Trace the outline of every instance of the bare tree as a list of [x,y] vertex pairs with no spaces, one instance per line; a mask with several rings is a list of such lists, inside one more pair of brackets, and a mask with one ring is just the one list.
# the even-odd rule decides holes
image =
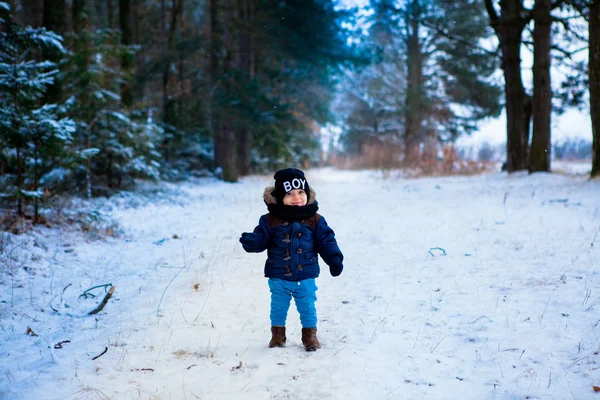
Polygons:
[[[67,9],[65,0],[44,0],[42,24],[45,28],[58,34],[63,35],[67,32]],[[58,77],[55,77],[54,83],[47,88],[44,100],[45,103],[58,103],[62,98],[63,94],[61,82],[60,82]],[[61,53],[55,50],[44,50],[44,57],[58,64],[62,55]]]
[[183,0],[172,0],[170,18],[171,16],[170,22],[167,29],[166,20],[166,11],[164,6],[163,9],[163,27],[166,37],[163,71],[163,117],[166,122],[171,123],[172,119],[171,111],[173,102],[170,98],[168,84],[169,86],[170,73],[172,62],[172,58],[174,54],[174,47],[175,35],[178,24],[178,21],[182,13],[183,7]]
[[[90,22],[85,0],[72,0],[72,22],[73,32],[76,36],[74,44],[75,53],[79,54],[76,63],[80,71],[88,71],[90,64],[90,49],[91,45],[89,36],[84,32],[90,29]],[[87,107],[85,113],[82,115],[84,120],[88,125],[86,132],[85,147],[88,149],[92,148],[91,129],[94,123],[94,117]],[[89,199],[92,195],[92,161],[89,156],[86,161],[86,194]],[[83,104],[88,104],[90,100],[91,94],[87,92],[86,86],[87,82],[83,82],[83,91],[80,100]]]
[[[254,43],[252,33],[253,0],[238,0],[238,63],[237,67],[242,75],[248,79],[253,79],[255,74],[254,53]],[[237,162],[239,175],[248,175],[250,172],[250,160],[252,145],[252,132],[250,127],[246,126],[240,128],[237,133],[238,143],[238,150]]]
[[543,171],[550,172],[551,130],[552,93],[550,73],[551,27],[552,20],[551,11],[551,0],[536,0],[533,12],[534,16],[535,28],[533,33],[534,43],[533,88],[533,102],[532,106],[533,124],[533,132],[529,158],[529,172]]
[[507,159],[506,168],[508,172],[526,169],[527,165],[527,153],[529,137],[530,113],[531,107],[530,100],[525,92],[521,72],[521,55],[522,35],[525,28],[532,18],[531,10],[525,9],[522,0],[503,0],[499,1],[500,11],[500,16],[497,12],[492,0],[484,0],[491,24],[499,40],[502,56],[502,66],[505,82],[505,106],[507,118]]
[[220,120],[217,107],[214,100],[215,96],[215,92],[219,83],[219,77],[220,73],[219,62],[220,44],[221,40],[219,20],[219,0],[210,0],[208,5],[210,18],[209,35],[210,44],[209,59],[209,80],[210,84],[208,88],[208,96],[209,100],[208,111],[209,124],[213,135],[214,155],[215,167],[219,166],[221,162],[219,143],[219,139]]
[[405,164],[408,166],[414,166],[420,162],[420,154],[419,145],[423,139],[421,129],[423,118],[423,68],[420,39],[419,38],[419,27],[420,5],[418,0],[413,0],[407,10],[406,15],[406,24],[407,34],[406,38],[407,54],[408,86],[406,100],[406,117],[404,143],[405,141]]
[[215,168],[221,170],[224,181],[236,182],[238,178],[237,160],[238,148],[233,122],[230,115],[224,115],[228,112],[226,104],[219,104],[224,97],[221,93],[227,93],[232,84],[231,70],[234,62],[233,56],[234,46],[231,25],[235,18],[234,7],[230,0],[225,0],[222,7],[219,0],[210,0],[210,75],[209,95],[210,99],[209,112],[210,123],[213,135]]
[[121,92],[121,102],[124,107],[129,108],[132,106],[133,99],[131,86],[133,62],[133,56],[130,52],[129,46],[132,45],[133,34],[132,25],[131,0],[119,0],[119,18],[121,33],[121,44],[126,47],[121,58],[121,73],[122,77]]

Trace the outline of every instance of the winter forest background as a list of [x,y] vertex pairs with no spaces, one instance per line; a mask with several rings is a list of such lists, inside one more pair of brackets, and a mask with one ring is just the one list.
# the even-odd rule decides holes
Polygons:
[[[44,210],[55,208],[64,194],[88,197],[105,196],[134,187],[138,178],[174,180],[188,176],[213,174],[226,181],[288,165],[418,169],[427,173],[477,172],[485,169],[488,161],[501,162],[506,170],[551,171],[551,159],[582,158],[592,163],[592,175],[600,174],[600,86],[599,1],[576,0],[500,1],[374,0],[361,8],[320,0],[169,0],[151,1],[113,0],[16,0],[0,3],[1,21],[0,54],[0,198],[6,230],[25,217],[35,223],[44,222]],[[595,141],[573,139],[552,145],[551,117],[576,106],[592,117],[581,124],[591,125]],[[477,130],[483,120],[499,116],[503,109],[506,116],[506,147],[499,149],[487,144],[469,152],[454,146],[456,140]],[[522,54],[533,54],[532,71],[525,71]],[[533,77],[529,86],[523,74]]]
[[[524,399],[596,399],[600,391],[599,293],[600,175],[600,0],[0,0],[0,399],[127,399],[131,398],[276,399]],[[245,254],[238,241],[241,232],[251,230],[265,210],[262,195],[277,168],[303,167],[344,253],[344,274],[333,279],[322,262],[319,280],[319,336],[324,348],[307,354],[299,343],[297,318],[291,310],[287,348],[269,350],[268,290],[263,276],[264,254]],[[490,121],[502,121],[503,142],[476,140]],[[570,129],[589,133],[561,136],[555,121],[575,112],[582,117]]]

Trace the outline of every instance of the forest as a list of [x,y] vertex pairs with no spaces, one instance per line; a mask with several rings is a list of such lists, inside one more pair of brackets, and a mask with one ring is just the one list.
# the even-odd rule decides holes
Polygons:
[[[290,165],[309,167],[337,161],[338,165],[374,168],[431,168],[455,158],[453,142],[476,131],[483,120],[506,113],[506,171],[552,171],[552,116],[574,107],[588,112],[593,135],[591,178],[600,174],[600,0],[460,0],[372,0],[366,8],[328,0],[0,0],[0,203],[4,230],[23,217],[35,223],[44,223],[44,211],[62,196],[99,197],[133,189],[140,179],[177,181],[192,176],[212,176],[235,183],[240,177]],[[323,151],[323,130],[337,128],[339,133]],[[532,63],[524,62],[524,54],[532,54]]]

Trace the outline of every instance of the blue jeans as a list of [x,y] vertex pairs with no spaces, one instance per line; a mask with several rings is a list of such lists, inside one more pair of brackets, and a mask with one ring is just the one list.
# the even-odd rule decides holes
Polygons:
[[317,324],[317,317],[315,305],[317,288],[315,279],[306,279],[298,282],[288,281],[269,277],[268,282],[271,293],[271,308],[270,312],[271,326],[285,326],[288,310],[293,296],[298,311],[300,315],[300,320],[303,328],[316,328]]

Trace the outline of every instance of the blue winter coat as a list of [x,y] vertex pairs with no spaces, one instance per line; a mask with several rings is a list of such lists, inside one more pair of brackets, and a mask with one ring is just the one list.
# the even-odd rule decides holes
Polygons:
[[[342,264],[343,256],[337,244],[334,231],[327,224],[325,218],[318,214],[309,217],[304,220],[284,220],[270,213],[260,217],[259,224],[255,228],[250,237],[242,243],[244,248],[248,252],[261,252],[267,249],[267,258],[264,270],[265,277],[282,279],[289,281],[300,281],[306,279],[319,277],[320,271],[317,254],[329,265]],[[265,202],[276,201],[269,196],[269,187],[265,192]],[[316,202],[312,189],[309,203]]]

